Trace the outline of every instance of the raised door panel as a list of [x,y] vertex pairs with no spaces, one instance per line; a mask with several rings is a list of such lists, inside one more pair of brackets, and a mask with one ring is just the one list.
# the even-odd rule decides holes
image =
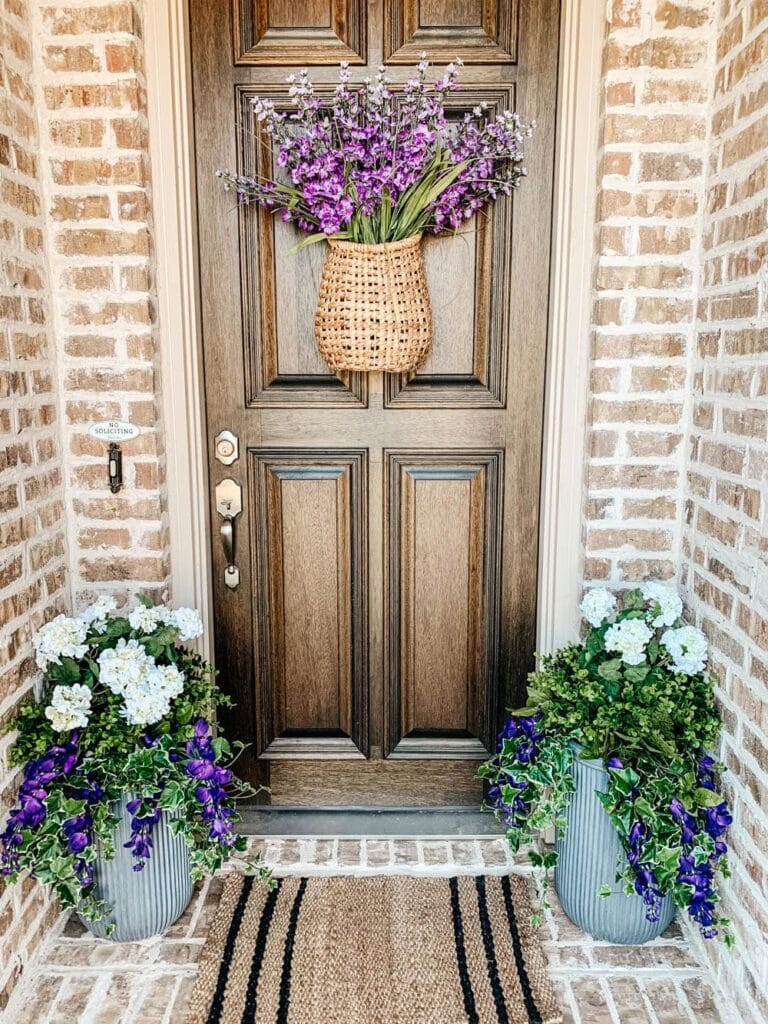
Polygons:
[[418,60],[421,52],[426,51],[431,60],[438,63],[459,57],[467,64],[510,64],[515,62],[517,50],[517,0],[385,0],[384,37],[385,59],[392,64],[410,64]]
[[385,530],[387,662],[385,675],[389,682],[386,713],[387,753],[392,757],[482,757],[488,749],[496,722],[497,635],[500,593],[502,452],[385,452],[386,493]]
[[[242,205],[238,211],[246,389],[247,406],[313,406],[364,405],[366,400],[366,379],[364,374],[334,374],[319,354],[314,337],[314,318],[326,244],[311,245],[295,252],[298,237],[296,229],[255,204]],[[270,96],[278,109],[291,109],[291,103],[283,87],[237,86],[236,107],[239,131],[238,173],[274,179],[281,173],[252,111],[251,101],[256,95]]]
[[259,641],[254,657],[259,757],[363,756],[366,750],[365,709],[367,697],[366,466],[364,452],[252,449],[248,452],[254,573],[253,614]]
[[366,0],[274,0],[233,0],[235,64],[268,66],[337,64],[341,61],[357,64],[365,64]]
[[[509,240],[512,229],[514,195],[502,198],[454,233],[424,237],[424,257],[433,317],[433,343],[426,360],[415,374],[386,375],[385,404],[389,407],[450,408],[500,408],[506,404],[507,359],[512,338],[517,341],[523,327],[515,321],[510,270]],[[482,102],[497,113],[514,108],[515,87],[464,90],[449,99],[450,116],[457,120]]]

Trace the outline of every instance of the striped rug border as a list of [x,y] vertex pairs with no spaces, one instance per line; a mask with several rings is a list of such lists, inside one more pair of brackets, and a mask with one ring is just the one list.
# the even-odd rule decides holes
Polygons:
[[[546,962],[539,938],[529,921],[531,909],[526,879],[521,876],[485,876],[481,875],[417,879],[423,883],[445,886],[446,907],[452,926],[456,973],[467,1024],[561,1024],[562,1020],[552,984],[546,974]],[[242,1024],[267,1023],[267,1017],[256,1017],[264,953],[268,942],[276,943],[281,956],[277,986],[277,1012],[268,1018],[269,1024],[291,1024],[291,1001],[294,955],[300,936],[302,907],[308,887],[337,882],[366,884],[372,877],[396,887],[404,878],[416,882],[415,876],[318,876],[277,880],[273,889],[249,876],[233,874],[226,879],[222,895],[200,958],[186,1024]],[[499,957],[512,957],[522,998],[515,996],[517,1006],[524,1009],[524,1016],[508,1008],[505,993],[499,973]],[[479,978],[477,970],[478,949],[474,948],[475,978],[468,967],[465,921],[465,915],[477,915],[472,927],[476,947],[482,943],[487,978]],[[230,1010],[228,984],[235,959],[247,956],[247,973],[240,972],[238,1009],[235,1016]],[[249,935],[254,936],[252,949],[238,950],[238,939],[245,914],[259,913],[258,931],[253,917]],[[283,909],[280,913],[284,935],[273,927],[278,900]],[[489,910],[489,885],[493,891],[495,917],[492,925]],[[484,1014],[478,1012],[476,984],[484,998]],[[499,929],[500,914],[508,929]],[[391,1017],[392,1024],[401,1024],[401,1017]]]

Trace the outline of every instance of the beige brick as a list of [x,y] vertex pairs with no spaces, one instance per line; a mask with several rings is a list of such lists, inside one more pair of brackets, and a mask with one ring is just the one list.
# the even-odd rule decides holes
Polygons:
[[659,424],[676,424],[680,422],[682,411],[682,406],[676,403],[654,401],[641,399],[635,400],[620,400],[612,401],[596,399],[592,402],[592,419],[594,423],[631,422],[653,422]]
[[99,147],[103,141],[106,127],[104,120],[95,118],[49,122],[48,129],[51,142],[55,145],[66,148],[81,147]]
[[45,101],[49,110],[59,110],[77,108],[129,108],[137,111],[140,106],[139,88],[136,81],[128,79],[124,81],[106,84],[90,84],[86,85],[70,84],[55,86],[47,86],[44,90]]
[[142,229],[137,231],[113,230],[105,228],[93,229],[61,229],[56,236],[56,247],[59,252],[66,255],[98,256],[121,255],[147,255],[150,247],[148,231]]
[[677,504],[674,499],[662,496],[646,499],[625,499],[623,505],[623,514],[630,519],[674,519],[677,514]]
[[141,69],[140,51],[134,40],[128,43],[106,43],[105,48],[107,70],[114,73],[120,73],[136,71]]
[[604,51],[603,66],[607,70],[644,67],[667,69],[690,68],[699,66],[706,57],[706,41],[661,36],[635,44],[628,44],[609,38]]
[[592,551],[620,550],[626,547],[632,547],[639,550],[652,551],[669,551],[672,547],[672,534],[668,531],[657,529],[647,529],[635,527],[603,529],[592,528],[588,531],[587,540],[588,547]]
[[673,358],[683,355],[685,351],[685,338],[681,335],[664,333],[656,334],[635,333],[628,335],[597,334],[594,338],[594,358],[635,358],[641,356],[660,356],[666,358]]
[[64,71],[87,72],[99,71],[101,67],[100,61],[91,45],[47,45],[44,51],[45,66],[51,71]]
[[705,137],[705,124],[703,119],[682,115],[661,115],[651,116],[620,114],[608,114],[605,119],[604,132],[604,140],[606,144],[613,142],[641,142],[645,143],[668,142],[689,142]]
[[603,188],[600,195],[598,213],[600,219],[604,220],[614,216],[629,217],[670,218],[677,220],[692,217],[698,211],[698,200],[695,193],[684,190],[650,189],[635,193],[618,190]]
[[609,84],[606,89],[606,102],[608,106],[615,106],[632,105],[635,101],[635,85],[631,82],[618,82]]
[[640,179],[646,181],[683,181],[700,175],[702,171],[702,158],[685,153],[642,153],[640,160]]
[[685,384],[686,376],[686,371],[684,367],[661,367],[635,366],[632,370],[630,386],[632,390],[648,392],[661,392],[680,389]]
[[44,21],[49,32],[54,35],[86,35],[90,33],[100,33],[133,32],[138,30],[134,7],[130,0],[91,7],[50,7],[43,11]]
[[698,80],[663,78],[654,77],[647,81],[643,89],[641,99],[643,103],[651,104],[664,103],[700,103],[706,100],[707,96],[705,83]]

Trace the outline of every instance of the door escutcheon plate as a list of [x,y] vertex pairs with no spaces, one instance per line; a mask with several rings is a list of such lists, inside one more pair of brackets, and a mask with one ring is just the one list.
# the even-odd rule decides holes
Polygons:
[[219,514],[226,519],[234,519],[242,510],[242,491],[240,486],[234,479],[226,478],[216,485],[215,492],[216,508]]

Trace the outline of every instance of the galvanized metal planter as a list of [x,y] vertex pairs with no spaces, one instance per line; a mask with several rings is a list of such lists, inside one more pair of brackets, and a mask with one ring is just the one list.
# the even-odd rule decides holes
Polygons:
[[[620,884],[613,881],[625,855],[618,834],[594,792],[607,792],[609,777],[602,760],[581,761],[575,756],[573,770],[576,791],[571,796],[566,814],[567,826],[566,839],[557,838],[558,863],[554,871],[555,889],[567,916],[578,926],[594,938],[618,944],[640,944],[657,938],[674,919],[675,907],[669,896],[662,901],[659,922],[648,922],[645,915],[646,908],[641,896],[624,894]],[[598,893],[603,884],[608,884],[612,891],[609,897],[600,897]]]
[[[153,831],[153,847],[151,856],[141,871],[134,872],[131,852],[122,845],[129,840],[131,815],[125,808],[130,796],[125,794],[114,810],[121,820],[114,837],[116,856],[111,862],[99,857],[94,866],[95,894],[111,908],[108,916],[96,922],[81,919],[90,932],[98,938],[108,937],[115,941],[138,941],[163,932],[179,918],[189,904],[193,890],[188,849],[183,836],[173,836],[163,813]],[[110,924],[115,926],[112,935],[107,935]]]

